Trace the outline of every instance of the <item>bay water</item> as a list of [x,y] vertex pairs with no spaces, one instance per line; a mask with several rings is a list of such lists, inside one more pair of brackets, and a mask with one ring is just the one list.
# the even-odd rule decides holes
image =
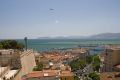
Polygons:
[[[109,40],[100,40],[94,39],[96,40],[82,39],[28,39],[27,44],[28,42],[28,48],[35,49],[33,50],[40,51],[45,51],[55,49],[71,48],[75,48],[79,46],[81,44],[120,44],[120,39],[116,39],[112,40],[113,39]],[[17,41],[19,41],[19,42],[24,44],[25,43],[24,40],[21,39]]]

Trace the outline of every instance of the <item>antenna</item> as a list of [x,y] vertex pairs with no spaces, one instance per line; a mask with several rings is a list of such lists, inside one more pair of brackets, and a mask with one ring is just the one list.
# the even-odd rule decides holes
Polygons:
[[27,52],[27,37],[24,38],[25,42],[25,49]]

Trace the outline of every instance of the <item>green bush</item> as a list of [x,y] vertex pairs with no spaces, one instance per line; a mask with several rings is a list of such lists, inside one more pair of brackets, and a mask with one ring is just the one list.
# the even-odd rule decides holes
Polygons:
[[92,73],[90,73],[89,76],[92,80],[100,80],[100,76],[94,72]]

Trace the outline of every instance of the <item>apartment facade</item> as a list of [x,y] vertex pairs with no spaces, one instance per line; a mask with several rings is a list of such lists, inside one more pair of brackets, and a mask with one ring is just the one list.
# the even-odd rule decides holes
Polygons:
[[0,65],[3,66],[10,64],[10,62],[14,54],[14,50],[11,49],[7,50],[4,49],[0,50]]
[[113,47],[111,48],[107,48],[104,52],[104,60],[102,70],[104,72],[110,72],[115,71],[118,69],[115,70],[115,66],[119,64],[120,64],[120,48]]
[[24,51],[19,54],[21,54],[20,57],[21,65],[21,69],[17,75],[16,74],[15,80],[21,80],[21,78],[22,76],[27,74],[33,71],[33,69],[36,65],[35,58],[33,50],[26,50],[28,51]]

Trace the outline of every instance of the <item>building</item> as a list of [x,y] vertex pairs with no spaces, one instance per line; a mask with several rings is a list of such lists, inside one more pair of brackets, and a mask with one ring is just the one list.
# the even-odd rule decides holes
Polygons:
[[0,50],[0,76],[1,80],[5,79],[9,80],[13,79],[16,80],[21,80],[21,78],[22,76],[31,72],[32,72],[33,69],[36,65],[35,58],[33,50],[21,51],[9,49],[7,51],[7,49],[5,50]]
[[70,48],[72,49],[67,49],[62,51],[62,53],[64,53],[66,55],[71,55],[77,58],[79,58],[83,59],[87,56],[89,55],[88,49],[84,48]]
[[68,63],[71,62],[71,61],[79,58],[80,59],[85,59],[87,55],[88,56],[89,55],[88,50],[83,48],[70,48],[72,49],[58,50],[54,51],[42,52],[39,54],[37,54],[35,55],[36,59],[35,57],[36,61],[37,62],[39,62],[37,63],[41,62],[45,64],[49,64],[49,62],[53,62],[53,64],[56,64],[62,62]]
[[55,70],[45,70],[43,71],[34,71],[30,73],[28,73],[28,74],[23,76],[22,79],[23,80],[56,80],[58,78],[57,75],[59,71]]
[[61,71],[60,76],[60,80],[74,80],[74,76],[73,73],[72,73],[69,71]]
[[101,73],[100,76],[100,80],[120,80],[120,72],[104,72],[106,73]]
[[23,80],[74,80],[74,74],[72,72],[68,71],[52,70],[44,70],[42,71],[34,71],[30,73],[28,73],[28,74],[23,76],[22,79]]
[[17,74],[21,67],[21,66],[20,62],[21,63],[20,59],[20,55],[18,51],[17,50],[9,49],[3,49],[1,50],[0,51],[0,76],[1,80],[6,79],[8,80],[11,79]]
[[33,71],[33,69],[36,65],[35,58],[33,50],[26,50],[28,51],[24,51],[19,54],[21,54],[20,57],[21,64],[21,68],[18,74],[16,75],[15,80],[21,80],[21,78],[22,76],[27,74]]
[[108,48],[104,51],[102,59],[104,56],[104,61],[102,61],[103,63],[102,70],[101,68],[102,72],[109,72],[116,71],[120,71],[120,69],[119,70],[115,68],[119,68],[118,67],[120,68],[119,66],[118,66],[120,63],[120,48],[118,47],[110,47]]
[[12,62],[15,57],[16,56],[18,60],[19,55],[17,56],[16,54],[18,53],[14,53],[16,52],[12,49],[4,49],[0,50],[0,64],[1,66],[5,66],[12,65],[14,63]]
[[7,71],[10,69],[8,66],[4,67],[0,66],[0,77],[2,77],[2,74],[3,76],[6,72]]

